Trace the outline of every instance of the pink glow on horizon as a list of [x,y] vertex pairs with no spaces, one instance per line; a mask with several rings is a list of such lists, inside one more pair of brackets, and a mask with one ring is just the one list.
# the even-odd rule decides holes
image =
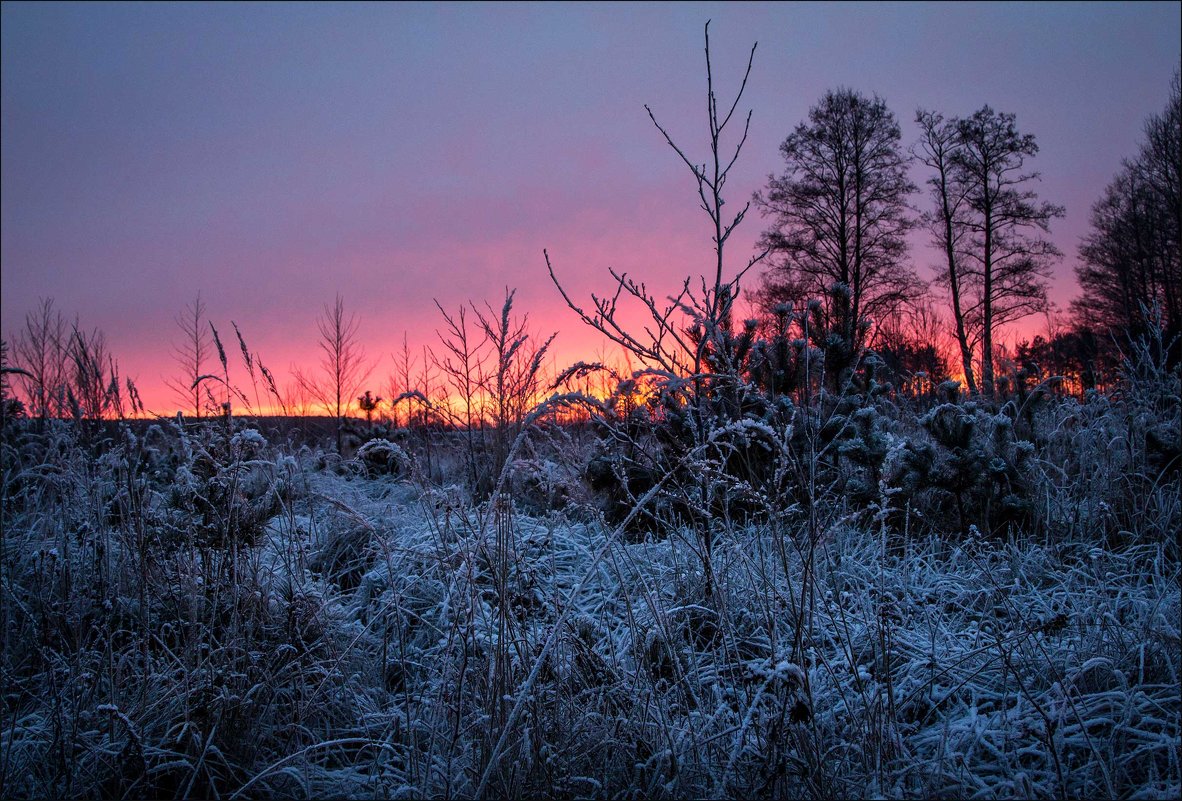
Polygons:
[[[358,288],[340,287],[347,309],[361,319],[360,334],[370,360],[378,360],[372,380],[365,385],[385,396],[393,361],[391,355],[402,348],[404,331],[414,356],[421,361],[423,345],[439,351],[438,331],[444,327],[435,299],[451,312],[472,302],[484,310],[486,302],[499,312],[506,288],[515,289],[514,314],[528,314],[530,328],[540,340],[558,333],[550,352],[553,364],[560,370],[577,360],[592,361],[611,347],[567,308],[547,272],[542,248],[547,248],[559,280],[577,303],[590,309],[592,292],[604,295],[613,288],[608,268],[629,273],[662,294],[675,292],[686,275],[702,273],[713,257],[704,216],[687,201],[680,210],[652,202],[649,214],[622,219],[609,210],[589,208],[573,210],[568,222],[554,230],[549,243],[525,234],[507,234],[492,241],[454,245],[447,248],[353,251],[346,270],[353,276],[370,275],[369,284]],[[316,319],[329,295],[302,303],[298,315],[266,303],[237,316],[225,315],[204,292],[210,317],[227,347],[232,376],[246,380],[230,320],[236,321],[250,350],[259,354],[282,386],[293,366],[314,371],[318,363]],[[108,336],[126,374],[135,376],[148,409],[175,411],[172,393],[162,381],[175,370],[163,337],[144,340],[131,329],[129,338]],[[624,319],[643,323],[638,309],[622,304]],[[745,249],[727,260],[736,266],[748,257]],[[167,327],[168,341],[179,340],[179,330]],[[737,233],[734,242],[749,245]],[[456,265],[476,265],[470,270]]]
[[[292,367],[314,374],[318,367],[316,320],[323,306],[338,290],[344,296],[347,311],[360,317],[362,342],[375,369],[365,387],[387,398],[393,353],[401,350],[404,332],[414,357],[421,363],[423,347],[440,350],[436,331],[444,326],[434,300],[453,313],[460,304],[492,305],[498,312],[506,289],[516,289],[514,314],[529,314],[530,329],[541,339],[557,332],[549,361],[559,370],[575,362],[617,357],[616,347],[581,322],[565,304],[548,276],[542,250],[547,248],[560,281],[576,303],[591,309],[591,293],[606,294],[614,288],[608,269],[626,272],[663,296],[678,290],[684,277],[704,275],[713,258],[707,218],[693,205],[692,182],[683,175],[663,186],[653,186],[616,207],[606,201],[568,208],[558,196],[532,195],[519,209],[523,218],[561,217],[548,227],[548,240],[523,230],[478,231],[442,247],[428,243],[400,248],[388,241],[347,245],[337,266],[356,286],[334,286],[299,253],[276,247],[273,267],[263,261],[253,269],[260,275],[281,273],[280,264],[295,261],[308,271],[307,282],[318,285],[316,297],[309,297],[302,281],[271,288],[255,286],[227,295],[201,289],[210,321],[217,328],[227,350],[232,382],[249,387],[231,322],[237,324],[249,348],[272,370],[281,389],[293,380]],[[174,309],[158,309],[151,337],[145,337],[129,306],[120,323],[103,328],[123,374],[134,379],[148,410],[169,417],[178,408],[174,393],[163,383],[178,371],[168,351],[181,337],[171,319],[193,297],[187,297]],[[754,210],[728,244],[728,265],[732,271],[746,264],[763,223]],[[1010,345],[1046,332],[1046,318],[1030,317],[1006,330],[1000,340]],[[914,235],[913,256],[923,277],[935,277],[922,259],[937,263],[936,255],[923,246],[923,234]],[[443,220],[448,216],[444,201],[423,203],[425,219]],[[1071,297],[1074,282],[1059,280],[1052,296],[1062,308]],[[646,320],[635,306],[622,305],[624,318],[639,326]],[[759,283],[756,267],[743,286],[753,288]],[[71,317],[75,311],[57,303],[59,310]]]
[[[881,95],[899,118],[905,145],[916,139],[911,119],[918,105],[959,116],[985,104],[1016,113],[1019,127],[1039,139],[1040,198],[1068,206],[1050,235],[1066,256],[1055,273],[1051,299],[1064,308],[1076,291],[1072,270],[1091,204],[1139,141],[1144,118],[1164,105],[1170,75],[1179,61],[1178,4],[969,4],[951,5],[771,4],[582,6],[294,5],[279,12],[261,5],[94,6],[8,4],[2,6],[3,191],[0,195],[3,335],[10,340],[40,297],[52,297],[61,313],[104,331],[124,374],[136,380],[147,407],[167,413],[176,406],[162,380],[174,372],[168,348],[180,336],[172,320],[199,291],[237,366],[232,320],[283,385],[291,367],[316,368],[316,316],[338,292],[359,316],[380,395],[405,331],[414,350],[437,343],[438,301],[449,311],[468,301],[498,306],[508,286],[539,336],[556,331],[555,364],[594,358],[602,342],[567,310],[545,271],[543,247],[575,300],[612,290],[608,267],[631,274],[662,296],[711,265],[710,232],[687,171],[647,120],[645,102],[695,160],[706,158],[701,25],[709,17],[719,95],[733,92],[752,41],[760,41],[744,107],[755,110],[750,139],[727,188],[728,208],[737,208],[783,166],[776,148],[825,90],[841,85]],[[728,247],[731,270],[744,265],[765,222],[753,210]],[[921,278],[939,261],[916,235],[912,256]],[[1045,321],[1032,317],[1002,335],[1005,342],[1043,332]]]

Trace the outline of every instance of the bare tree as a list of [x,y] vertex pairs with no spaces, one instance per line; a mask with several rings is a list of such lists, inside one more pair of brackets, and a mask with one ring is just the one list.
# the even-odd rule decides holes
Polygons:
[[61,313],[54,309],[52,298],[41,299],[37,308],[26,315],[24,328],[19,333],[13,345],[13,361],[24,373],[18,375],[28,406],[29,416],[42,420],[65,413],[67,409],[65,393],[69,380],[68,365],[69,359],[68,350],[70,339],[69,327]]
[[[295,377],[283,385],[279,392],[279,403],[284,415],[305,418],[310,415],[313,407],[313,401],[307,387],[299,378]],[[303,431],[307,432],[306,420],[303,424]],[[298,375],[298,370],[292,369],[293,375]]]
[[484,372],[484,365],[486,340],[476,341],[478,334],[469,330],[466,307],[461,305],[456,315],[449,314],[436,300],[436,305],[445,321],[446,332],[435,331],[445,351],[442,359],[432,356],[450,388],[452,398],[459,408],[453,412],[449,401],[448,408],[454,423],[464,431],[470,488],[475,491],[478,480],[475,435],[476,428],[482,424],[482,415],[478,406],[477,394],[480,388],[480,379]]
[[1092,209],[1090,231],[1080,249],[1081,264],[1075,270],[1083,293],[1072,305],[1079,324],[1113,331],[1140,333],[1152,323],[1144,314],[1155,306],[1160,312],[1168,332],[1182,331],[1182,247],[1180,241],[1182,214],[1179,186],[1182,181],[1182,101],[1179,90],[1179,72],[1175,72],[1166,110],[1146,121],[1145,140],[1136,158],[1126,162]]
[[388,381],[392,420],[396,427],[410,427],[410,411],[406,413],[405,423],[400,422],[399,406],[408,400],[414,383],[412,379],[415,360],[410,348],[407,334],[404,330],[402,345],[398,351],[392,353],[393,369],[388,377]]
[[172,357],[180,373],[178,377],[169,379],[165,382],[183,407],[192,409],[195,418],[200,419],[202,415],[202,400],[200,380],[205,373],[205,361],[211,354],[212,345],[207,328],[206,308],[199,292],[195,299],[174,320],[181,333],[181,341],[173,346]]
[[[591,295],[593,311],[586,311],[572,299],[558,280],[548,253],[544,253],[550,276],[570,309],[584,322],[640,361],[646,370],[682,398],[697,421],[691,428],[696,439],[689,453],[700,453],[708,446],[711,392],[715,388],[740,386],[741,379],[733,363],[728,363],[732,304],[740,295],[740,284],[744,275],[767,255],[766,249],[756,254],[729,279],[724,246],[751,207],[748,202],[732,216],[723,212],[725,183],[746,142],[752,113],[748,111],[742,131],[733,146],[724,143],[724,137],[744,94],[750,74],[756,46],[751,49],[740,86],[730,106],[720,105],[714,91],[708,21],[704,32],[710,153],[702,164],[690,158],[658,121],[650,107],[645,106],[651,121],[695,178],[700,206],[710,219],[715,256],[712,274],[701,276],[699,288],[687,276],[677,294],[663,301],[625,273],[608,270],[615,284],[610,296]],[[706,598],[714,597],[712,522],[699,514],[695,548],[702,563]],[[638,303],[649,317],[640,334],[623,323],[618,310],[621,298]],[[714,487],[701,470],[683,490],[695,494],[698,508],[707,510]]]
[[528,315],[513,316],[514,290],[507,290],[499,315],[486,303],[487,315],[473,306],[479,328],[490,351],[490,369],[485,372],[481,363],[480,387],[488,397],[493,427],[493,469],[490,478],[495,481],[505,463],[510,446],[520,431],[521,423],[529,409],[539,400],[538,395],[541,388],[541,371],[545,356],[556,335],[539,344],[528,330]]
[[953,173],[952,157],[959,145],[959,135],[956,120],[947,120],[940,114],[920,109],[915,116],[922,135],[913,150],[914,157],[933,171],[927,181],[934,207],[922,215],[921,220],[931,233],[933,244],[939,247],[945,258],[945,265],[936,271],[941,274],[951,302],[955,334],[961,366],[969,393],[976,395],[978,390],[973,367],[974,344],[970,339],[970,324],[966,321],[965,285],[966,276],[960,266],[958,255],[968,231],[964,216],[967,206],[966,185],[956,179]]
[[373,369],[365,364],[365,352],[358,335],[360,322],[355,314],[346,314],[343,298],[338,293],[332,305],[326,304],[316,323],[320,337],[318,345],[321,352],[321,376],[314,379],[302,374],[296,374],[310,394],[335,420],[336,442],[337,453],[341,453],[343,442],[343,420],[362,385]]
[[1168,291],[1163,255],[1164,211],[1157,203],[1153,193],[1136,172],[1126,166],[1105,189],[1103,196],[1093,205],[1091,212],[1091,232],[1085,236],[1080,248],[1081,263],[1075,271],[1083,294],[1071,304],[1080,324],[1114,332],[1142,332],[1147,321],[1143,312],[1155,303],[1162,307]]
[[[1064,215],[1063,207],[1039,201],[1028,185],[1039,178],[1039,173],[1029,171],[1025,163],[1039,152],[1033,135],[1018,132],[1014,116],[985,106],[970,117],[956,120],[957,145],[950,158],[955,181],[961,184],[967,208],[962,222],[968,233],[959,241],[963,249],[958,255],[958,268],[965,281],[971,282],[978,298],[981,341],[982,391],[988,397],[994,397],[994,334],[1001,326],[1047,308],[1047,279],[1052,261],[1062,255],[1052,243],[1038,236],[1038,232],[1048,232],[1050,220]],[[976,308],[965,312],[966,320],[976,312]]]
[[903,312],[887,318],[876,330],[873,345],[876,354],[886,365],[888,374],[901,392],[913,396],[929,393],[948,377],[948,365],[954,363],[953,354],[945,346],[949,344],[945,322],[929,301],[913,305]]
[[[569,307],[581,320],[644,364],[679,376],[699,376],[707,352],[722,340],[722,321],[730,317],[732,300],[738,297],[741,278],[768,255],[766,249],[755,255],[727,281],[724,246],[751,207],[749,202],[732,217],[722,212],[724,185],[746,142],[752,113],[746,115],[744,127],[732,153],[723,142],[724,134],[735,115],[749,79],[756,46],[751,49],[742,81],[731,106],[720,109],[714,88],[707,21],[705,39],[710,155],[702,165],[690,159],[658,121],[649,105],[644,106],[652,122],[695,178],[701,208],[708,215],[712,229],[715,255],[713,275],[701,277],[700,290],[691,285],[692,278],[685,279],[679,292],[663,301],[649,291],[647,286],[609,268],[615,286],[610,296],[591,295],[593,311],[585,311],[569,295],[558,280],[547,252],[543,251],[551,278]],[[642,334],[629,331],[618,315],[620,299],[630,298],[641,306],[650,318]],[[695,327],[702,333],[696,337],[687,335]]]
[[[919,294],[924,287],[906,263],[906,234],[914,225],[906,200],[917,189],[908,178],[899,125],[881,97],[868,98],[848,88],[828,92],[779,148],[787,167],[781,176],[770,175],[766,191],[755,194],[755,203],[773,223],[760,240],[771,252],[772,265],[765,278],[764,297],[772,303],[803,300],[807,297],[828,299],[829,328],[840,332],[852,355],[864,345],[863,319],[887,317]],[[831,291],[836,284],[847,291]]]
[[1164,295],[1162,304],[1166,315],[1167,327],[1176,332],[1182,330],[1182,84],[1182,75],[1176,68],[1171,85],[1170,99],[1163,114],[1152,116],[1146,124],[1146,139],[1136,163],[1139,171],[1157,198],[1163,213],[1163,235],[1161,239]]

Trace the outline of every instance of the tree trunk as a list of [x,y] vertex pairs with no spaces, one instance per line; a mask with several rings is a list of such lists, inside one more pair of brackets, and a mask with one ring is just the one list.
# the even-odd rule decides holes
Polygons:
[[[992,400],[995,396],[995,388],[992,329],[993,325],[993,276],[992,272],[993,240],[993,226],[992,205],[988,195],[988,186],[985,187],[986,197],[984,208],[983,299],[982,366],[983,389],[986,397]],[[987,169],[984,174],[988,176]]]
[[962,368],[969,393],[974,396],[978,393],[972,364],[972,352],[968,342],[964,316],[961,305],[960,286],[954,243],[953,215],[949,203],[947,193],[947,181],[945,171],[941,166],[940,171],[941,212],[943,217],[945,254],[948,266],[949,284],[954,316],[956,335],[961,357]]

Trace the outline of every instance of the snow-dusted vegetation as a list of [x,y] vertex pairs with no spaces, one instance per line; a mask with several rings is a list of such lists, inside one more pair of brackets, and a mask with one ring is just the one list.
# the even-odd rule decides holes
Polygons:
[[[694,162],[658,127],[692,172],[714,235],[716,273],[686,282],[669,299],[615,272],[607,295],[584,302],[566,292],[560,260],[544,260],[571,313],[631,356],[630,369],[581,362],[552,377],[543,369],[551,340],[537,339],[508,291],[502,305],[445,311],[433,387],[413,380],[408,348],[390,401],[366,392],[358,400],[365,419],[345,414],[365,379],[356,324],[339,296],[320,321],[325,377],[299,376],[331,420],[250,415],[251,402],[288,409],[285,396],[236,328],[245,380],[211,326],[217,369],[199,298],[183,316],[178,391],[206,416],[150,418],[97,335],[70,332],[48,303],[28,320],[5,376],[18,382],[23,403],[0,395],[0,637],[0,796],[7,798],[1177,798],[1182,792],[1182,381],[1174,323],[1147,297],[1135,325],[1109,327],[1110,363],[1104,376],[1053,375],[1032,351],[995,362],[991,331],[1031,303],[1048,246],[999,216],[997,240],[972,226],[973,177],[942,149],[1014,119],[985,108],[969,121],[924,116],[934,198],[955,189],[965,204],[927,221],[947,233],[949,292],[982,293],[983,313],[956,312],[964,382],[915,368],[923,341],[897,342],[864,312],[919,280],[899,263],[910,186],[903,163],[891,156],[875,195],[897,194],[876,219],[890,223],[870,260],[894,271],[888,285],[834,280],[769,306],[761,319],[735,320],[744,269],[731,271],[723,246],[748,209],[723,212],[722,188],[747,133],[710,87],[711,170]],[[817,114],[871,115],[882,147],[898,149],[898,128],[880,100],[832,92]],[[789,218],[799,197],[823,201],[789,171],[765,201]],[[986,281],[998,240],[1021,251],[1029,274]],[[799,232],[768,241],[783,253],[825,249]],[[646,323],[627,327],[617,311],[632,302]],[[795,147],[829,138],[801,126]],[[1031,225],[1044,228],[1056,209],[1042,206]]]
[[[3,659],[5,721],[0,738],[0,767],[5,797],[401,797],[440,796],[1173,797],[1181,785],[1178,462],[1155,461],[1146,438],[1178,435],[1178,374],[1140,363],[1113,396],[1046,397],[1017,436],[1014,403],[995,413],[934,396],[918,408],[881,394],[855,411],[807,484],[797,480],[826,429],[793,404],[711,428],[703,449],[677,447],[667,422],[638,432],[611,397],[587,422],[558,425],[540,416],[518,436],[500,493],[481,500],[465,485],[463,439],[436,436],[434,474],[427,475],[420,443],[404,429],[341,460],[236,419],[86,427],[69,421],[11,422],[4,428]],[[975,430],[961,451],[935,434],[945,416]],[[955,507],[971,500],[974,520],[961,527]],[[958,459],[973,479],[951,478]],[[925,452],[928,475],[911,466]]]

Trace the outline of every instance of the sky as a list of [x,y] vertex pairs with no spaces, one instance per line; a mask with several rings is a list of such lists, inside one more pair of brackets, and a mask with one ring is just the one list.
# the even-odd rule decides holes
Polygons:
[[[705,162],[708,151],[702,26],[709,25],[717,94],[733,97],[752,43],[759,42],[743,108],[754,110],[748,142],[726,188],[735,209],[784,167],[777,147],[827,90],[841,86],[881,96],[900,120],[905,145],[916,140],[916,107],[965,116],[986,104],[1016,115],[1018,128],[1038,139],[1039,197],[1067,207],[1050,236],[1066,255],[1055,271],[1051,296],[1063,308],[1077,292],[1072,271],[1093,201],[1140,144],[1145,119],[1163,110],[1180,56],[1182,21],[1179,3],[369,4],[0,4],[0,311],[8,340],[40,298],[105,334],[124,374],[134,378],[149,409],[169,414],[178,407],[163,379],[176,374],[168,349],[181,338],[173,319],[199,292],[220,331],[235,323],[284,384],[291,366],[316,367],[316,315],[338,292],[356,315],[380,390],[405,333],[413,349],[433,343],[442,323],[435,301],[451,311],[468,302],[499,304],[509,286],[538,334],[558,333],[553,356],[559,365],[594,357],[600,342],[567,309],[546,272],[543,247],[573,298],[611,290],[610,268],[627,272],[663,295],[709,268],[713,257],[708,220],[699,208],[693,178],[648,119],[645,103],[692,159]],[[728,246],[731,270],[745,264],[765,223],[753,209]],[[939,260],[919,239],[911,257],[925,278]]]

